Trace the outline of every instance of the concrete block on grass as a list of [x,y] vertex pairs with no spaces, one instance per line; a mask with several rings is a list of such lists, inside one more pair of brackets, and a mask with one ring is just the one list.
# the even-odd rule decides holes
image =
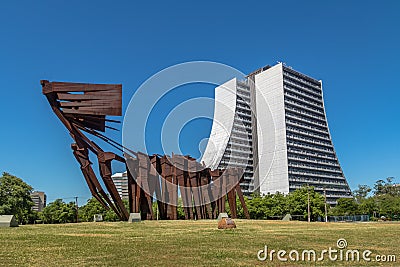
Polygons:
[[135,222],[139,222],[141,221],[141,217],[140,213],[130,213],[130,215],[128,221],[129,222],[131,223]]
[[0,227],[18,227],[18,223],[14,215],[0,215]]
[[218,221],[222,220],[224,218],[229,218],[228,214],[226,213],[219,213],[218,217]]

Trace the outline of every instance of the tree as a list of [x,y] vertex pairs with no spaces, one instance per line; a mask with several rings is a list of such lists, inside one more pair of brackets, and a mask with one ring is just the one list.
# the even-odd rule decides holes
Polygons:
[[41,213],[41,219],[42,219],[44,223],[51,223],[49,224],[58,223],[68,223],[75,222],[76,220],[76,207],[74,202],[66,203],[61,200],[62,199],[58,199],[46,206]]
[[358,189],[354,190],[353,194],[356,200],[359,204],[364,200],[366,199],[368,195],[372,190],[368,185],[358,185]]
[[26,183],[21,179],[8,173],[4,172],[0,179],[0,214],[10,214],[15,215],[18,222],[22,224],[27,223],[34,219],[34,214],[32,208],[34,204],[30,196],[32,191],[32,187]]
[[282,217],[288,213],[289,213],[289,209],[287,203],[288,197],[287,197],[283,194],[278,192],[273,195],[272,196],[271,201],[269,201],[269,216],[274,217]]
[[374,197],[375,205],[376,203],[376,208],[380,216],[384,215],[385,216],[399,215],[400,213],[400,198],[395,196],[393,196],[390,194],[383,194]]
[[386,193],[385,190],[385,186],[386,184],[384,180],[380,179],[381,180],[376,181],[374,185],[374,193],[375,197],[377,195],[385,194]]
[[316,221],[318,217],[324,217],[325,211],[325,200],[324,196],[314,191],[314,187],[306,187],[306,186],[292,192],[287,196],[287,200],[288,210],[291,215],[302,215],[305,220],[308,216],[308,193],[310,200],[310,205],[311,219]]
[[[266,209],[266,208],[263,204],[263,198],[262,196],[261,196],[257,194],[253,194],[251,198],[246,202],[249,213],[251,218],[254,219],[266,219],[267,214]],[[267,197],[269,197],[269,195],[267,195],[263,197]]]
[[399,185],[397,185],[393,183],[394,179],[394,177],[389,177],[385,180],[387,180],[386,185],[386,193],[392,195],[390,196],[395,196],[400,197],[400,189]]
[[116,213],[110,208],[111,209],[106,210],[105,214],[103,216],[103,220],[106,221],[113,222],[118,221],[120,220]]
[[[288,213],[295,215],[299,215],[304,219],[306,219],[308,215],[308,193],[310,196],[310,204],[311,216],[313,220],[317,220],[318,217],[323,217],[324,215],[325,201],[324,196],[314,191],[313,187],[309,187],[308,191],[306,186],[305,188],[298,189],[286,195],[278,192],[274,194],[267,194],[262,196],[254,193],[250,198],[245,198],[246,205],[249,211],[250,217],[252,219],[265,219],[272,218],[279,219],[284,217]],[[240,204],[238,207],[238,218],[244,218],[243,210]]]
[[332,209],[332,213],[335,215],[355,215],[359,213],[359,208],[357,202],[352,198],[340,198],[339,200],[338,198],[337,205]]
[[95,213],[96,214],[100,214],[102,215],[104,220],[105,220],[105,215],[107,211],[101,204],[98,200],[93,197],[87,201],[87,203],[79,208],[79,217],[80,221],[89,222],[89,221],[93,221]]
[[[185,214],[183,205],[183,201],[181,197],[178,198],[177,214],[178,219],[185,219]],[[154,215],[156,215],[155,212]]]
[[360,202],[359,205],[359,210],[360,214],[374,215],[374,212],[378,211],[377,203],[376,202],[374,197],[369,197]]
[[396,185],[393,183],[394,179],[394,177],[388,177],[385,181],[381,179],[376,182],[374,186],[374,195],[376,196],[385,194],[389,194],[393,196],[400,196],[400,187]]
[[[95,214],[100,214],[103,216],[103,220],[106,221],[119,221],[119,217],[117,215],[111,208],[107,209],[102,206],[98,200],[93,197],[87,201],[87,203],[79,208],[79,215],[80,221],[93,221],[93,219]],[[126,209],[129,210],[129,205],[128,200],[124,199],[122,200],[124,204]]]

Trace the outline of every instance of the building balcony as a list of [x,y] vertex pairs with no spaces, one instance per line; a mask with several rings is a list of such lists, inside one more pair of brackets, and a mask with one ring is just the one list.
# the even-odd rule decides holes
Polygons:
[[309,124],[314,125],[318,127],[327,128],[327,127],[326,123],[322,123],[318,121],[305,117],[302,115],[296,115],[292,114],[292,111],[289,111],[285,113],[287,118],[291,118],[292,119],[301,121]]
[[316,104],[312,102],[308,101],[305,99],[297,96],[293,94],[286,91],[287,92],[284,92],[285,97],[292,99],[299,102],[300,104],[308,106],[312,109],[322,112],[323,112],[323,106],[320,104]]
[[322,104],[322,95],[319,95],[317,96],[309,90],[304,88],[299,88],[298,86],[294,86],[289,83],[285,82],[284,83],[284,89],[289,91],[290,92],[300,95],[307,98],[311,101],[314,101]]
[[328,134],[327,133],[324,137],[322,134],[318,134],[305,130],[301,129],[297,127],[289,126],[287,126],[286,131],[289,136],[289,133],[296,136],[299,135],[299,137],[300,137],[313,140],[317,139],[320,142],[324,143],[325,142],[329,142],[327,143],[331,144],[331,140],[328,136]]
[[[314,187],[314,190],[318,192],[322,192],[322,195],[324,191],[326,191],[328,195],[328,192],[347,192],[345,187],[341,188],[323,187],[313,184],[314,185],[310,184],[310,186]],[[289,185],[289,188],[292,189],[299,189],[304,187],[304,183],[303,185]]]
[[305,117],[313,119],[319,121],[324,124],[324,126],[326,125],[326,121],[325,116],[317,116],[313,113],[306,111],[306,110],[295,107],[293,107],[293,105],[289,103],[285,102],[285,110],[288,111],[298,114]]
[[314,139],[310,138],[306,138],[298,136],[297,136],[293,134],[288,133],[287,135],[287,139],[290,140],[300,141],[303,142],[307,143],[311,145],[316,145],[328,148],[333,148],[332,144],[329,142],[324,142],[318,141]]
[[237,95],[237,101],[238,101],[248,104],[251,102],[250,97],[242,95]]
[[227,150],[228,150],[235,153],[240,153],[248,155],[246,156],[251,156],[252,158],[252,148],[250,146],[246,147],[242,146],[241,147],[228,145],[226,149]]
[[288,159],[291,160],[300,161],[310,163],[319,164],[329,166],[336,167],[340,167],[339,164],[328,161],[324,161],[323,159],[316,160],[312,160],[307,158],[296,156],[294,156],[288,155]]
[[305,80],[305,79],[298,78],[295,74],[292,74],[286,71],[284,71],[284,78],[285,78],[290,81],[295,85],[301,87],[303,87],[312,91],[313,93],[322,95],[322,90],[320,86],[321,85],[317,85]]
[[225,150],[225,153],[228,153],[230,158],[235,158],[242,159],[251,160],[253,159],[252,155],[250,151],[242,152],[244,151],[235,151],[230,148]]
[[253,170],[253,165],[251,164],[241,162],[237,162],[233,160],[227,159],[223,159],[225,160],[221,160],[221,165],[225,165],[225,167],[229,164],[231,166],[239,167],[244,169],[246,173],[247,172],[252,172]]
[[252,145],[250,144],[245,145],[241,144],[235,144],[229,143],[226,148],[227,149],[231,149],[247,151],[251,151],[252,149]]
[[304,184],[312,184],[314,183],[323,184],[327,186],[341,185],[339,186],[347,185],[345,178],[341,177],[340,179],[326,178],[313,178],[305,177],[303,178],[290,176],[289,178],[289,182],[295,182],[293,183],[300,182]]
[[308,107],[304,105],[300,102],[295,100],[293,100],[287,97],[285,97],[285,104],[288,103],[291,105],[298,107],[298,108],[306,110],[311,112],[317,115],[323,116],[324,119],[325,117],[325,113],[323,111],[316,109]]
[[310,166],[300,162],[289,162],[288,165],[290,167],[298,169],[303,169],[315,171],[314,170],[325,172],[328,172],[342,175],[342,171],[340,169],[336,168],[331,168],[319,166]]
[[327,154],[331,154],[330,153],[334,154],[333,148],[329,148],[325,146],[321,146],[313,144],[313,145],[310,144],[305,142],[299,141],[293,139],[287,138],[287,145],[290,146],[297,148],[302,148],[316,151],[323,152]]
[[312,151],[308,148],[307,147],[303,148],[299,147],[288,146],[288,147],[287,151],[291,153],[296,154],[302,156],[306,155],[309,156],[315,157],[319,159],[321,158],[324,159],[332,160],[337,161],[336,155],[332,152],[324,152],[324,154],[318,153],[314,151]]
[[309,96],[308,96],[300,91],[292,88],[290,90],[288,86],[284,86],[284,94],[292,97],[304,102],[306,104],[312,105],[315,107],[319,108],[323,108],[323,104],[322,100],[315,99]]
[[324,178],[328,179],[332,178],[333,179],[337,179],[344,178],[343,175],[333,175],[332,173],[328,174],[322,174],[306,172],[298,171],[289,170],[288,174],[289,173],[291,175],[299,175],[311,177]]
[[251,145],[251,138],[249,139],[247,139],[235,136],[231,136],[229,142],[231,144],[247,145]]
[[232,133],[231,137],[236,137],[246,140],[251,141],[252,138],[251,133],[247,132],[249,131],[245,131],[234,129],[232,129],[231,133]]
[[325,144],[317,142],[306,140],[302,138],[298,137],[288,134],[286,140],[287,138],[287,142],[292,142],[297,144],[298,145],[302,145],[307,148],[314,148],[322,150],[320,151],[333,152],[333,146],[329,144]]
[[297,122],[295,120],[291,119],[286,119],[286,124],[290,125],[304,129],[306,129],[308,131],[312,131],[323,134],[328,135],[329,135],[328,129],[327,128],[324,130],[319,129],[314,126],[307,125],[303,123]]
[[250,103],[246,103],[246,102],[240,100],[240,102],[238,99],[237,103],[237,107],[241,109],[246,110],[246,111],[251,113]]
[[310,88],[293,81],[292,79],[287,79],[285,76],[284,78],[284,85],[292,87],[292,89],[300,91],[300,90],[314,96],[316,99],[321,98],[322,100],[322,96],[321,92],[323,91],[317,92]]
[[239,96],[243,96],[247,98],[250,98],[250,92],[239,89],[237,89],[237,95]]
[[233,126],[232,131],[236,131],[236,132],[244,134],[251,135],[252,129],[249,127],[248,127],[241,122],[240,123],[236,121]]
[[251,112],[250,108],[249,110],[246,110],[242,108],[236,108],[236,113],[241,115],[244,116],[249,117],[250,121],[251,119]]

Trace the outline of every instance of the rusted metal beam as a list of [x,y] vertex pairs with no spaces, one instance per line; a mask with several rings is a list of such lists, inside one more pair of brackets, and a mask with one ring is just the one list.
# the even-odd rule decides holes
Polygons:
[[[152,204],[154,195],[156,197],[161,219],[177,219],[178,193],[178,187],[181,194],[186,219],[197,219],[216,218],[218,213],[225,212],[225,200],[227,196],[233,218],[237,216],[236,194],[239,197],[246,217],[249,218],[243,195],[239,185],[232,183],[240,180],[241,172],[235,169],[225,170],[212,170],[205,168],[194,159],[189,156],[172,155],[171,157],[154,155],[150,156],[143,153],[132,151],[104,135],[106,128],[116,129],[105,124],[108,123],[120,123],[116,120],[110,120],[106,116],[120,116],[122,112],[122,84],[99,84],[52,82],[41,80],[42,92],[46,97],[53,111],[69,132],[74,142],[71,147],[74,155],[80,165],[82,173],[92,194],[104,207],[112,209],[121,220],[127,220],[129,215],[111,177],[112,173],[112,162],[117,161],[125,163],[127,167],[129,212],[140,212],[144,219],[154,219]],[[87,136],[84,132],[99,138],[123,152],[125,158],[111,152],[106,152]],[[109,194],[102,188],[92,168],[89,158],[89,152],[94,153],[98,160],[101,177]],[[210,190],[211,182],[214,188]],[[228,192],[227,187],[233,188]]]

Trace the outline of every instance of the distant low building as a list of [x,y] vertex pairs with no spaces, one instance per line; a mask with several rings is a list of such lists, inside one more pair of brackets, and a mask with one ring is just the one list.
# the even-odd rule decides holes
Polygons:
[[127,172],[122,172],[124,173],[116,173],[111,176],[112,179],[119,194],[122,200],[123,199],[128,199],[128,179]]
[[40,191],[35,191],[31,193],[31,198],[34,203],[34,205],[32,208],[32,210],[37,211],[42,211],[45,206],[46,208],[46,198],[47,198],[45,193]]

